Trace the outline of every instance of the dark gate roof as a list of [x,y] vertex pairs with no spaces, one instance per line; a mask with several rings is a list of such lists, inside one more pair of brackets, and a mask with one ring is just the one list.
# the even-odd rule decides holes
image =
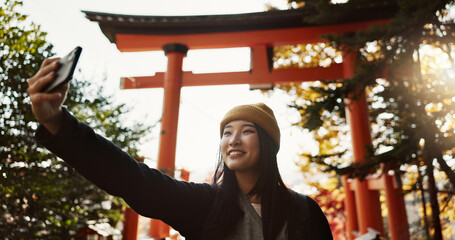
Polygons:
[[316,14],[316,9],[309,7],[305,7],[297,9],[285,10],[275,10],[264,12],[222,15],[173,16],[158,16],[130,15],[83,11],[88,19],[99,24],[102,31],[111,42],[115,44],[115,34],[135,34],[158,35],[171,35],[224,32],[246,31],[314,26],[329,24],[347,23],[390,18],[395,14],[398,8],[395,0],[357,0],[356,9],[346,12],[343,4],[332,5],[333,17],[316,22],[310,19]]

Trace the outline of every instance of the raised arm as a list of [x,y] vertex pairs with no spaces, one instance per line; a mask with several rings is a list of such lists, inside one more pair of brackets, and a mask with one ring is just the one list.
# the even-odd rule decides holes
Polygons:
[[163,174],[158,170],[150,168],[145,164],[138,162],[107,139],[95,133],[92,128],[80,122],[62,106],[67,94],[69,86],[65,85],[53,93],[44,93],[40,92],[43,86],[55,79],[55,72],[58,68],[58,59],[46,59],[36,75],[30,78],[28,91],[32,102],[32,109],[35,116],[41,124],[37,131],[35,138],[39,143],[64,160],[72,166],[87,179],[110,194],[121,197],[138,213],[145,216],[162,219],[185,235],[196,237],[200,234],[201,227],[215,194],[213,188],[206,184],[198,184],[179,181]]

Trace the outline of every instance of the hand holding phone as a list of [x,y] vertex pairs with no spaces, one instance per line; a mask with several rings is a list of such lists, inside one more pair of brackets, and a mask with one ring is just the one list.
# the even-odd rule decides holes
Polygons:
[[67,91],[69,86],[64,87],[66,82],[67,82],[71,79],[78,59],[81,52],[81,48],[77,47],[62,59],[56,58],[51,58],[45,59],[37,73],[28,80],[28,87],[27,91],[30,97],[32,111],[36,118],[51,134],[55,135],[61,127],[62,121],[62,105],[66,98]]
[[78,46],[74,49],[68,54],[64,57],[60,59],[59,64],[60,62],[60,66],[56,73],[56,79],[52,82],[43,87],[44,88],[40,91],[43,92],[48,93],[52,92],[71,80],[76,66],[80,55],[82,50],[82,48]]

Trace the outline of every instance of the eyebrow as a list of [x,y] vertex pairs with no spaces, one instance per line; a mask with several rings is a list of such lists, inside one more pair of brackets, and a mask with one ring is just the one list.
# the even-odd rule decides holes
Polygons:
[[[251,127],[255,128],[255,125],[253,124],[244,124],[240,127]],[[230,125],[226,125],[224,128],[224,129],[229,128],[234,128]]]

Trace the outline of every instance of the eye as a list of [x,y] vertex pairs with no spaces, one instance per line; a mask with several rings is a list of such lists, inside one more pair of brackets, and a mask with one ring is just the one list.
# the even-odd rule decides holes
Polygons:
[[230,135],[232,133],[229,131],[224,131],[223,135],[226,136],[226,135]]
[[245,129],[243,133],[255,133],[255,131],[251,129],[247,129],[246,131]]

